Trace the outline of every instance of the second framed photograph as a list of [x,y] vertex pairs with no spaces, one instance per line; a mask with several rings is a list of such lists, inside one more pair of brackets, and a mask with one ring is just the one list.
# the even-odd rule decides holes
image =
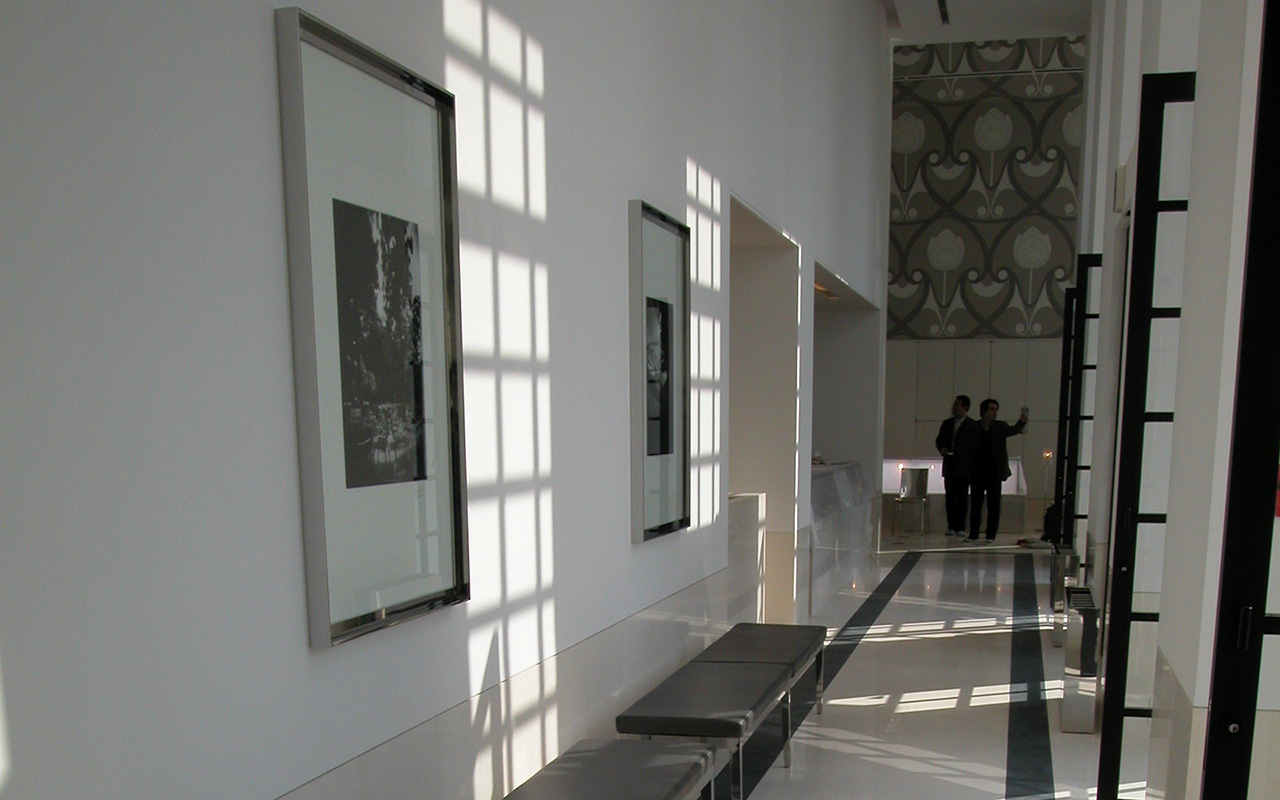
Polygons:
[[631,375],[632,540],[644,541],[690,527],[690,324],[689,305],[690,227],[644,202],[635,199],[629,204]]

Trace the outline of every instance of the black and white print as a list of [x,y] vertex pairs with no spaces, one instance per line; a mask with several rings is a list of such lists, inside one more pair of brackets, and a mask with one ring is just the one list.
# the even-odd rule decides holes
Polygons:
[[669,372],[669,356],[672,345],[671,340],[672,304],[653,298],[647,298],[645,331],[646,337],[646,429],[647,455],[664,455],[674,453],[673,420],[673,389]]
[[418,224],[336,199],[333,201],[346,486],[353,488],[427,479],[423,380],[422,307],[420,292],[421,258]]

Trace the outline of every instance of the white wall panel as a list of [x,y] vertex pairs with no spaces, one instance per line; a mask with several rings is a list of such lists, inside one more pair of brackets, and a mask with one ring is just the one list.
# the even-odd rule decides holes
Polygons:
[[897,457],[909,455],[913,446],[915,435],[915,407],[918,346],[915,340],[891,340],[886,343],[885,358],[885,416],[884,449],[885,457]]
[[991,341],[960,340],[955,342],[955,362],[953,395],[962,394],[969,395],[971,402],[971,414],[976,413],[976,405],[990,393],[991,355]]
[[932,457],[936,458],[938,454],[935,443],[941,420],[923,420],[915,422],[915,436],[911,452],[908,454],[912,457]]
[[1142,472],[1140,481],[1138,513],[1166,513],[1168,509],[1174,423],[1146,423],[1143,443],[1142,464]]
[[1180,320],[1158,318],[1151,321],[1148,374],[1146,393],[1146,410],[1156,412],[1173,412],[1177,380],[1178,351]]
[[1123,722],[1122,740],[1124,744],[1121,760],[1119,785],[1128,789],[1122,796],[1126,800],[1137,798],[1145,798],[1145,786],[1149,769],[1150,742],[1153,725],[1150,718],[1126,717]]
[[1280,760],[1274,756],[1280,750],[1280,711],[1259,711],[1255,723],[1254,743],[1250,772],[1248,800],[1270,800],[1280,796]]
[[1091,482],[1089,478],[1090,473],[1082,473],[1081,478],[1077,485],[1077,506],[1080,513],[1084,513],[1089,507],[1091,488]]
[[1263,650],[1260,672],[1258,706],[1259,710],[1280,711],[1280,636],[1270,635],[1264,637]]
[[[991,375],[991,391],[990,396],[1000,403],[1000,419],[1011,422],[1018,417],[1019,408],[1026,403],[1026,393],[1028,369],[1028,343],[1023,341],[1005,340],[996,340],[992,342]],[[974,397],[973,415],[978,417],[980,398]]]
[[[1020,445],[1026,479],[1028,496],[1053,499],[1053,475],[1057,460],[1057,421],[1045,421],[1033,420],[1016,444]],[[1047,460],[1043,457],[1046,451],[1053,453],[1052,458]],[[1010,439],[1010,454],[1012,457],[1015,441]]]
[[1098,365],[1099,351],[1100,319],[1086,319],[1084,330],[1084,343],[1085,347],[1084,358],[1084,364]]
[[1133,584],[1135,593],[1159,593],[1162,589],[1162,576],[1164,556],[1165,532],[1165,524],[1139,523],[1137,527]]
[[[1093,462],[1093,431],[1094,421],[1090,420],[1085,420],[1080,423],[1080,449],[1078,461],[1078,466],[1092,466]],[[1086,474],[1081,481],[1086,483],[1090,480]]]
[[1080,406],[1080,411],[1083,416],[1093,416],[1095,412],[1096,402],[1097,370],[1085,370],[1082,374],[1082,382]]
[[1185,269],[1185,260],[1187,212],[1173,211],[1158,214],[1152,302],[1153,307],[1181,307],[1183,298],[1182,287]]
[[917,419],[933,419],[940,420],[948,416],[951,402],[954,396],[955,358],[955,344],[950,341],[920,341],[919,346],[915,390],[915,415]]
[[1016,419],[1020,405],[1026,404],[1030,409],[1030,418],[1039,421],[1053,421],[1056,425],[1061,381],[1062,341],[1057,339],[1027,341],[1027,378],[1025,402],[1016,404],[1002,404],[1002,417],[1011,422]]
[[1130,631],[1129,654],[1125,692],[1125,706],[1137,708],[1151,708],[1153,703],[1159,622],[1133,622]]
[[1195,103],[1171,103],[1166,106],[1163,131],[1159,193],[1160,200],[1187,200],[1189,195],[1192,156],[1191,151],[1195,114]]

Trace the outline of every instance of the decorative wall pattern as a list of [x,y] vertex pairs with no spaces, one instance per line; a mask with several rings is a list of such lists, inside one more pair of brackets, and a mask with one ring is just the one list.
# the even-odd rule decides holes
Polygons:
[[895,51],[892,147],[891,239],[888,334],[890,338],[1049,338],[1062,334],[1064,291],[1074,283],[1080,154],[1084,128],[1082,92],[1085,45],[1083,37],[899,47]]

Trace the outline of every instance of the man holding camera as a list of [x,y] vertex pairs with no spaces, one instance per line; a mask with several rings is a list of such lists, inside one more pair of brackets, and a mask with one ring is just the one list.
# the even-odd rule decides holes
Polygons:
[[980,543],[989,545],[994,541],[999,525],[1001,501],[1001,484],[1012,475],[1008,460],[1007,438],[1024,432],[1027,421],[1027,409],[1024,407],[1017,423],[1010,425],[998,420],[999,402],[989,398],[980,403],[980,420],[978,424],[978,441],[971,474],[970,515],[969,535],[966,541],[971,544],[979,543],[978,534],[981,523],[982,506],[985,500],[988,509],[986,538]]

